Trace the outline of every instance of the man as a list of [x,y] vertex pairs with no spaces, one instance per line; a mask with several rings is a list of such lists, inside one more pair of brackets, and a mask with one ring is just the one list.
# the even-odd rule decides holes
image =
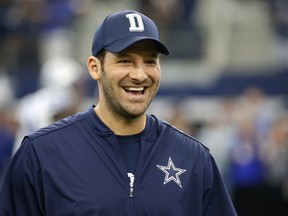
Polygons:
[[19,216],[56,216],[61,215],[94,216],[99,215],[104,216],[138,216],[142,215],[181,216],[213,215],[229,216],[236,215],[235,211],[218,171],[215,163],[207,148],[194,139],[154,116],[145,114],[146,110],[159,88],[160,72],[159,52],[168,56],[169,50],[159,41],[158,30],[152,20],[140,13],[133,11],[121,11],[107,17],[100,26],[94,36],[92,51],[93,55],[88,58],[87,64],[91,77],[98,82],[99,92],[99,103],[95,106],[91,106],[88,111],[76,114],[26,136],[11,162],[0,195],[0,215]]

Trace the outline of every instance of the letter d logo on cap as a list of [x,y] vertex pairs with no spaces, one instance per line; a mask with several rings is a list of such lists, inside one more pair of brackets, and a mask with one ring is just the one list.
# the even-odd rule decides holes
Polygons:
[[[129,20],[130,25],[129,30],[131,32],[143,32],[144,30],[144,26],[142,18],[139,14],[134,13],[132,14],[126,14],[126,18],[130,19]],[[136,21],[137,19],[137,23]]]

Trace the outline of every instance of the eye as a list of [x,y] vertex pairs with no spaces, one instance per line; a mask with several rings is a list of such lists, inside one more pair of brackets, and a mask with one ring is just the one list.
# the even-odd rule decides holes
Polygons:
[[148,65],[156,65],[157,63],[157,61],[155,60],[147,60],[145,63]]
[[118,63],[127,64],[131,63],[131,61],[127,59],[122,59],[118,61]]

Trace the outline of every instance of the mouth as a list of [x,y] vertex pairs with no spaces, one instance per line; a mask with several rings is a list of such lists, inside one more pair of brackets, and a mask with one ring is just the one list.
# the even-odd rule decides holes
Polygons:
[[145,90],[145,87],[124,87],[124,89],[127,93],[135,95],[140,95],[144,94]]

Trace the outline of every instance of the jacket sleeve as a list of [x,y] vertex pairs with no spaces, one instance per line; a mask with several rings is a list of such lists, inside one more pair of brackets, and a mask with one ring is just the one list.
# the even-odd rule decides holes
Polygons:
[[25,138],[22,143],[20,147],[13,157],[6,172],[1,188],[0,193],[0,216],[40,216],[45,214],[45,211],[43,203],[43,195],[41,176],[41,171],[37,157],[31,141],[29,138]]
[[205,169],[204,185],[206,185],[204,189],[205,193],[204,192],[203,205],[203,216],[211,216],[215,215],[228,216],[237,216],[234,206],[224,183],[221,176],[215,161],[213,157],[209,154]]

